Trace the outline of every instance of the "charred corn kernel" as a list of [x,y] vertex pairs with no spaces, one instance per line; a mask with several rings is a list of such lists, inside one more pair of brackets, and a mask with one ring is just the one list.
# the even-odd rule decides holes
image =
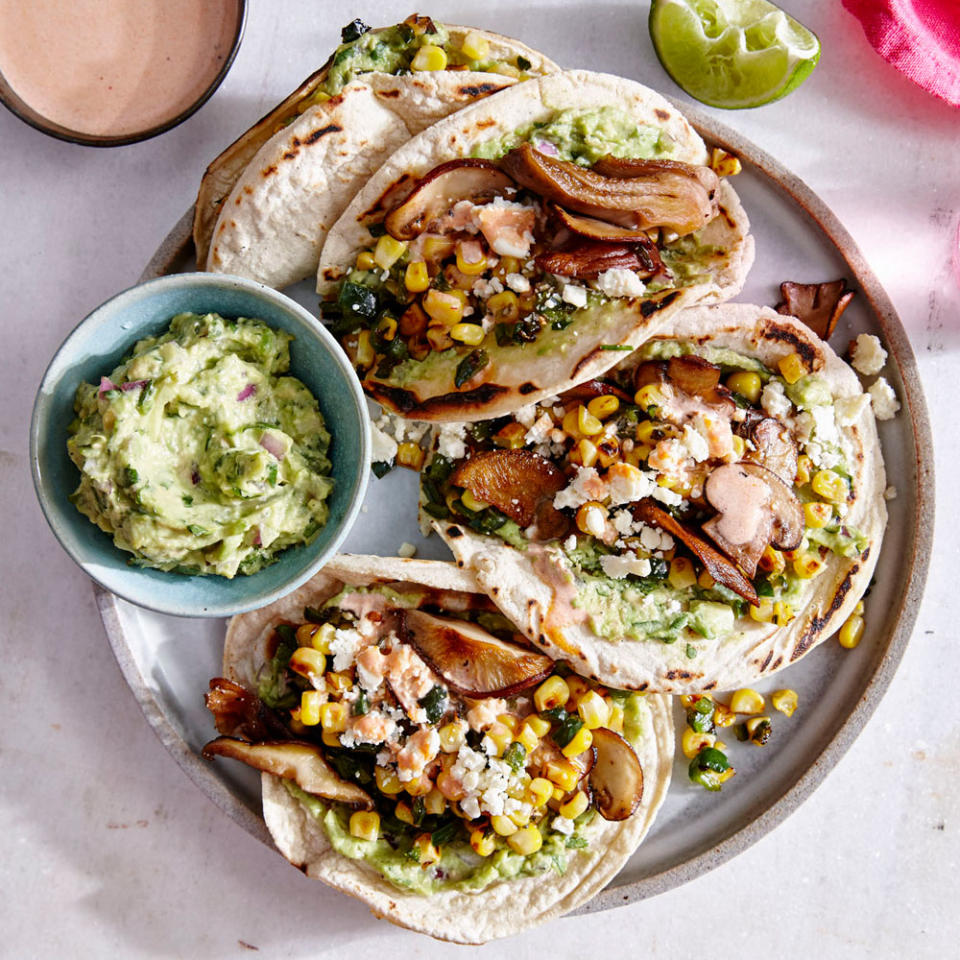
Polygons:
[[483,273],[487,268],[488,260],[481,250],[481,255],[479,259],[475,261],[466,259],[464,252],[462,243],[458,243],[456,247],[456,265],[458,270],[462,273],[468,276],[477,276]]
[[612,702],[610,705],[610,712],[606,727],[612,731],[618,733],[623,733],[624,713],[622,706],[618,703]]
[[578,768],[566,760],[552,760],[547,762],[546,771],[546,778],[566,793],[574,789],[579,781],[581,772]]
[[706,732],[695,731],[688,726],[684,730],[681,740],[681,745],[684,755],[690,760],[707,747],[715,746],[716,736]]
[[777,626],[783,626],[790,622],[794,619],[794,615],[791,605],[779,601],[774,603],[773,608],[774,621]]
[[375,264],[383,270],[389,270],[406,251],[408,246],[407,242],[396,240],[388,234],[384,234],[378,239],[373,256]]
[[515,733],[515,740],[523,745],[529,755],[536,749],[539,744],[540,738],[534,731],[529,723],[524,723],[520,730]]
[[504,277],[511,273],[519,273],[521,270],[521,263],[518,258],[511,256],[502,256],[499,261],[496,272],[499,276]]
[[798,694],[793,689],[782,689],[774,692],[771,696],[770,700],[773,707],[778,711],[790,718],[798,707]]
[[539,851],[542,845],[542,836],[538,828],[531,824],[520,829],[507,839],[507,843],[514,851],[523,856],[528,856]]
[[561,427],[565,432],[575,439],[580,439],[581,437],[579,430],[578,408],[575,407],[566,412],[562,420]]
[[430,318],[435,321],[451,327],[459,323],[463,317],[464,305],[460,298],[454,295],[452,291],[443,292],[431,287],[427,292],[422,301],[423,308]]
[[489,503],[479,500],[471,493],[469,489],[465,489],[460,498],[462,503],[467,509],[475,512],[479,512],[489,507]]
[[322,733],[322,741],[324,745],[334,747],[340,747],[339,733],[331,731],[323,730]]
[[423,255],[427,261],[437,261],[445,259],[453,253],[455,248],[454,242],[450,238],[439,236],[426,236],[422,243],[422,249]]
[[738,714],[745,714],[752,715],[761,713],[766,705],[763,696],[755,690],[751,688],[741,688],[734,692],[731,698],[729,705],[730,710]]
[[496,723],[487,731],[486,735],[494,744],[496,748],[496,757],[502,756],[507,747],[512,742],[513,738],[512,731],[501,724]]
[[303,735],[308,729],[302,722],[300,718],[300,708],[298,707],[290,710],[290,719],[289,726],[291,731],[296,735]]
[[604,420],[618,411],[620,402],[617,396],[610,394],[595,397],[588,402],[587,409],[591,415],[600,420]]
[[447,56],[443,48],[433,45],[424,45],[419,49],[411,62],[411,70],[415,72],[434,71],[441,71],[447,68]]
[[751,403],[757,403],[761,396],[763,385],[761,378],[756,372],[739,371],[730,375],[726,381],[726,386],[732,391],[742,396]]
[[864,615],[865,607],[864,600],[860,600],[856,605],[853,610],[851,615],[860,616]]
[[358,256],[356,262],[356,269],[364,271],[372,270],[376,265],[373,252],[369,251],[363,251]]
[[596,445],[590,440],[585,438],[578,441],[571,451],[569,457],[572,462],[587,467],[592,467],[597,462],[598,452]]
[[803,504],[805,524],[808,528],[819,529],[827,526],[833,518],[833,506],[828,503],[815,501]]
[[350,815],[349,826],[349,833],[355,838],[372,841],[379,837],[380,817],[378,813],[371,811],[357,811]]
[[483,342],[485,336],[482,325],[474,323],[465,322],[455,324],[450,331],[450,335],[452,339],[470,346],[476,346]]
[[712,698],[709,694],[703,693],[705,694],[689,694],[681,695],[680,702],[684,709],[687,709],[694,706],[701,698],[711,702]]
[[365,368],[371,366],[375,359],[375,351],[371,341],[371,332],[368,330],[363,330],[358,334],[355,361],[357,365]]
[[566,681],[569,691],[570,696],[566,705],[567,710],[572,712],[576,709],[579,699],[585,694],[592,689],[590,683],[582,677],[574,674],[567,677]]
[[436,815],[442,814],[446,808],[446,798],[438,789],[434,788],[428,793],[424,799],[424,808],[427,814]]
[[343,673],[335,672],[328,672],[326,676],[327,686],[335,693],[342,693],[352,688],[353,684],[351,679]]
[[507,449],[518,449],[525,445],[526,427],[518,422],[514,421],[505,425],[494,436],[494,443],[498,446]]
[[758,562],[758,567],[765,572],[774,576],[784,573],[786,562],[782,553],[767,544]]
[[405,788],[408,794],[412,797],[424,797],[428,795],[434,787],[434,785],[429,775],[425,773],[416,779],[405,783]]
[[652,383],[642,386],[635,394],[634,399],[636,404],[645,410],[651,407],[659,406],[663,401],[663,394],[658,384]]
[[377,765],[374,770],[375,781],[380,792],[390,796],[399,794],[403,791],[404,786],[398,778],[396,770],[393,767]]
[[471,60],[483,60],[487,58],[489,54],[490,48],[489,42],[486,37],[476,31],[470,31],[463,40],[461,47],[463,54]]
[[511,290],[505,290],[487,298],[485,305],[486,311],[498,322],[514,322],[519,319],[519,303],[516,293]]
[[568,801],[559,807],[558,813],[565,818],[572,820],[581,815],[586,810],[589,805],[589,799],[586,793],[582,791],[579,791]]
[[778,368],[785,381],[789,384],[794,384],[808,373],[806,366],[801,356],[797,353],[793,352],[780,359],[778,363]]
[[563,678],[555,675],[549,678],[540,685],[534,693],[534,703],[538,712],[559,707],[565,706],[570,694],[569,687]]
[[295,649],[289,660],[289,667],[298,674],[309,679],[323,675],[326,667],[326,658],[324,654],[310,646],[302,646]]
[[754,717],[746,721],[745,727],[751,741],[757,745],[762,745],[766,743],[772,730],[772,726],[769,717],[763,716],[761,717]]
[[649,420],[645,420],[637,425],[635,432],[635,438],[638,443],[647,444],[655,444],[654,434],[658,432],[658,425],[655,421]]
[[606,726],[609,720],[609,707],[607,703],[595,690],[591,690],[579,698],[577,705],[577,711],[586,728],[591,730]]
[[812,461],[808,455],[804,454],[798,457],[796,476],[796,482],[801,485],[809,483],[811,476]]
[[496,62],[489,68],[489,72],[507,76],[514,78],[519,78],[521,74],[520,70],[516,67],[509,63],[503,62]]
[[404,284],[406,289],[411,292],[418,293],[426,291],[430,284],[430,278],[426,263],[422,259],[408,264],[405,271],[404,280]]
[[605,468],[609,467],[620,460],[620,446],[618,438],[608,438],[603,440],[597,444],[598,460],[601,466]]
[[414,819],[412,809],[406,802],[400,801],[396,805],[394,812],[395,817],[402,822],[412,825],[414,823]]
[[697,584],[704,589],[709,589],[713,587],[715,583],[713,578],[706,569],[703,569],[697,578]]
[[437,847],[433,842],[429,833],[424,833],[417,836],[414,842],[413,849],[417,851],[419,864],[423,867],[429,866],[438,862],[440,858],[440,853]]
[[525,724],[531,728],[537,737],[541,738],[547,735],[550,731],[551,725],[549,721],[535,714],[531,714],[525,720]]
[[736,722],[736,715],[728,706],[720,702],[716,702],[714,708],[713,723],[716,728],[723,728],[731,726]]
[[296,631],[296,639],[299,646],[304,647],[316,646],[313,642],[313,638],[321,630],[321,625],[307,622],[300,625]]
[[669,582],[674,589],[681,590],[693,587],[697,581],[697,575],[692,562],[689,558],[683,557],[675,557],[670,564],[668,576]]
[[342,732],[346,729],[347,719],[347,704],[340,702],[333,703],[327,702],[320,707],[320,722],[324,730],[328,732],[338,733]]
[[585,726],[582,726],[569,742],[561,749],[561,753],[568,758],[578,755],[588,749],[592,746],[593,738],[591,731]]
[[812,477],[811,486],[814,492],[825,499],[837,502],[846,500],[848,491],[847,481],[842,477],[831,470],[820,470]]
[[848,618],[841,627],[838,636],[838,640],[841,646],[848,649],[854,649],[861,641],[865,626],[865,622],[862,616],[855,615]]
[[825,561],[821,559],[819,555],[811,553],[803,553],[794,559],[792,563],[793,568],[799,578],[806,579],[811,579],[817,576],[823,572],[826,566]]
[[519,720],[514,714],[502,714],[497,716],[497,722],[508,729],[511,733],[515,733],[519,726]]
[[732,440],[732,448],[736,462],[742,459],[746,451],[746,444],[743,438],[738,435],[733,435]]
[[419,471],[423,464],[425,457],[425,452],[416,442],[406,441],[399,444],[396,456],[395,461],[398,466],[406,467],[415,471]]
[[530,798],[534,806],[539,807],[545,806],[553,794],[554,786],[550,781],[542,777],[533,778],[528,786]]
[[509,817],[500,815],[491,817],[490,823],[495,833],[501,836],[508,837],[517,832],[518,827]]
[[306,726],[315,726],[320,722],[322,708],[326,705],[323,701],[324,694],[319,691],[315,690],[307,690],[302,692],[300,706],[299,722]]
[[725,177],[734,176],[740,173],[742,169],[741,163],[738,157],[716,146],[711,152],[710,163],[711,169],[716,173],[718,177]]
[[562,802],[569,792],[562,787],[556,786],[553,792],[553,800],[557,802]]
[[442,770],[437,776],[436,782],[437,788],[448,800],[455,801],[465,798],[466,792],[461,783],[450,773],[446,770]]
[[577,426],[580,433],[585,436],[593,436],[600,433],[602,429],[602,424],[600,420],[590,412],[586,407],[581,404],[577,409]]
[[507,815],[514,823],[518,827],[525,827],[530,821],[531,811],[520,808],[512,811]]
[[318,630],[312,635],[311,640],[312,646],[326,655],[330,652],[329,647],[335,636],[336,628],[330,623],[320,625]]
[[577,528],[582,532],[598,538],[603,535],[608,515],[607,508],[597,501],[589,501],[578,508],[575,520]]
[[495,849],[495,836],[484,829],[478,828],[470,832],[470,844],[475,853],[483,857],[491,856]]
[[768,623],[772,621],[774,616],[773,603],[769,598],[759,598],[759,602],[757,606],[749,606],[749,615],[755,622]]
[[625,454],[625,462],[634,466],[638,466],[646,461],[652,451],[650,446],[643,444],[636,444],[634,448]]

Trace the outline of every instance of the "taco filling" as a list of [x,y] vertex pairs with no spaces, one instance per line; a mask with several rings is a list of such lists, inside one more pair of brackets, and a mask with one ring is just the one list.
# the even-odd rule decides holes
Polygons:
[[749,623],[785,626],[804,608],[818,579],[836,558],[859,558],[870,547],[866,536],[844,519],[857,496],[855,454],[844,428],[863,414],[866,396],[834,396],[829,381],[812,371],[804,355],[785,346],[777,363],[769,367],[755,357],[700,342],[656,338],[607,375],[504,418],[445,427],[439,432],[434,455],[422,472],[421,504],[457,552],[461,528],[505,541],[525,555],[536,577],[552,587],[553,601],[541,629],[556,639],[566,625],[581,624],[605,639],[678,644],[690,660]]
[[256,693],[226,679],[213,680],[207,702],[223,735],[205,747],[205,756],[229,756],[276,775],[322,829],[333,849],[349,859],[363,861],[398,888],[423,895],[446,889],[478,891],[499,880],[564,871],[602,822],[628,820],[641,802],[644,773],[633,746],[653,735],[644,695],[612,690],[576,676],[532,649],[484,596],[431,590],[403,582],[344,588],[317,608],[306,606],[300,622],[280,622],[269,640]]

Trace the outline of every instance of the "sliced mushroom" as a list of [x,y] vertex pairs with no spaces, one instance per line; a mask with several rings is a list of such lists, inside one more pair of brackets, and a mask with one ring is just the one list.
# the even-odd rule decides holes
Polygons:
[[795,549],[801,542],[804,526],[802,507],[788,486],[773,472],[758,464],[742,462],[720,466],[709,475],[704,489],[706,500],[719,512],[702,526],[703,531],[751,578],[755,575],[758,562],[767,544],[782,549]]
[[593,379],[582,383],[564,392],[561,399],[565,402],[581,402],[586,403],[597,396],[612,395],[627,403],[633,403],[633,395],[615,384],[605,380]]
[[477,203],[487,202],[516,186],[510,177],[490,162],[482,159],[465,158],[440,164],[422,178],[407,198],[387,215],[384,222],[387,232],[397,240],[412,240],[427,228],[431,222],[444,213],[458,201],[467,200]]
[[203,756],[207,759],[218,756],[236,759],[254,768],[294,782],[307,793],[346,804],[357,809],[372,810],[374,805],[369,795],[360,787],[341,779],[325,759],[319,747],[301,741],[281,741],[250,743],[228,737],[219,737],[203,747]]
[[661,271],[662,265],[658,260],[655,264],[643,249],[634,244],[612,243],[586,240],[578,238],[558,249],[538,255],[534,261],[540,269],[553,274],[580,279],[593,279],[610,269],[628,269],[637,273],[639,277],[648,278]]
[[225,678],[214,678],[209,681],[210,690],[205,696],[205,704],[214,716],[216,728],[219,733],[252,741],[289,736],[289,732],[277,713],[266,706],[257,696],[238,684]]
[[712,406],[722,407],[728,417],[732,414],[736,407],[728,388],[719,384],[721,368],[701,357],[694,354],[674,357],[668,361],[666,373],[668,378],[674,385],[688,394],[699,397]]
[[805,284],[787,281],[780,284],[781,296],[784,300],[775,308],[779,313],[796,317],[816,333],[821,339],[826,340],[833,334],[841,315],[854,296],[854,292],[846,289],[846,280],[840,279],[835,281],[816,284]]
[[573,163],[548,156],[525,143],[509,152],[500,162],[501,167],[521,185],[565,208],[625,227],[646,229],[663,226],[682,236],[698,230],[715,217],[719,209],[712,193],[716,188],[716,176],[712,188],[703,186],[701,169],[691,165],[651,160],[647,172],[626,177],[606,176]]
[[712,197],[719,185],[719,177],[713,169],[704,165],[694,165],[683,162],[666,159],[651,159],[620,157],[606,155],[598,160],[591,169],[595,172],[607,177],[629,179],[644,178],[664,172],[671,172],[679,175],[695,177]]
[[593,745],[596,757],[595,763],[589,775],[589,783],[592,788],[594,805],[601,816],[607,821],[621,821],[632,815],[642,799],[644,786],[643,769],[631,745],[620,735],[606,728],[593,729]]
[[554,532],[563,529],[564,534],[569,524],[552,504],[553,496],[566,485],[566,476],[553,463],[531,451],[522,448],[483,451],[460,463],[451,475],[451,483],[469,490],[476,499],[492,505],[524,528],[536,522],[544,531],[539,539],[552,539],[563,534]]
[[550,675],[554,665],[548,657],[500,640],[480,627],[468,621],[436,616],[419,610],[405,610],[401,616],[400,638],[410,644],[451,689],[465,696],[478,698],[510,696],[536,684]]
[[554,206],[553,211],[560,222],[573,233],[592,240],[622,243],[637,243],[658,267],[662,268],[658,250],[646,231],[637,227],[624,227],[595,218],[572,213],[559,206]]
[[774,418],[764,417],[750,425],[749,436],[755,449],[747,455],[748,459],[756,462],[770,470],[788,485],[792,485],[797,474],[798,456],[797,445],[786,426]]
[[652,500],[647,499],[639,501],[633,505],[632,510],[635,519],[659,527],[678,539],[697,556],[713,579],[732,590],[752,605],[759,606],[759,600],[752,584],[734,563],[696,533],[656,505]]

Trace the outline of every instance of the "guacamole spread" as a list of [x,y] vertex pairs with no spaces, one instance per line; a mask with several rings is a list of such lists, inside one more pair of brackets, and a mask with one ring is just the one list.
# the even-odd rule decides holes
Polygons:
[[290,335],[256,320],[184,313],[173,318],[165,334],[137,342],[131,355],[97,384],[83,383],[77,390],[67,452],[82,474],[80,484],[71,498],[77,509],[114,538],[115,545],[133,554],[132,563],[187,574],[250,575],[273,561],[284,548],[312,541],[328,518],[327,498],[332,490],[328,452],[330,438],[314,397],[302,382],[288,375]]

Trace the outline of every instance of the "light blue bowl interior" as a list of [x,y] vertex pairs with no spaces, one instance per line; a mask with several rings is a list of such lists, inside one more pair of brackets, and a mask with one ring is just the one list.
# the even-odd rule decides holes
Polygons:
[[[167,276],[127,290],[96,309],[69,336],[50,363],[36,398],[31,426],[31,461],[37,494],[49,524],[64,548],[92,578],[113,592],[141,606],[180,616],[224,616],[265,605],[303,583],[336,551],[357,516],[368,478],[369,424],[363,393],[347,358],[327,331],[300,305],[271,289],[241,278],[199,273]],[[164,331],[174,315],[184,312],[217,312],[227,317],[255,317],[292,334],[291,372],[314,393],[333,439],[330,454],[333,466],[334,489],[329,499],[330,518],[312,545],[286,550],[277,562],[255,574],[227,579],[216,576],[188,576],[128,566],[129,554],[113,546],[112,539],[79,513],[69,500],[81,477],[66,452],[67,428],[73,418],[73,397],[81,381],[97,382],[130,353],[136,341]]]

